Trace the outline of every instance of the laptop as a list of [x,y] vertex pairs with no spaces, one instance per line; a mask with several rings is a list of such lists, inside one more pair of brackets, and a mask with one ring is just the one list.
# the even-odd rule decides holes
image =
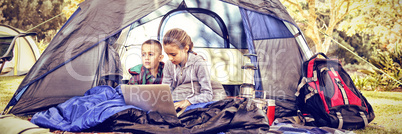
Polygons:
[[165,84],[159,84],[137,85],[129,85],[123,84],[122,83],[121,88],[125,102],[128,105],[133,105],[142,109],[145,111],[157,111],[162,114],[168,114],[176,116],[178,116],[178,115],[175,108],[174,109],[174,105],[169,85]]

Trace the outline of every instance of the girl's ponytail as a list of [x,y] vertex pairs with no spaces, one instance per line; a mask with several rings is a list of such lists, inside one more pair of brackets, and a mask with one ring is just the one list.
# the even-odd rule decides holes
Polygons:
[[193,54],[193,43],[190,36],[183,30],[178,28],[174,28],[169,30],[165,33],[165,34],[163,38],[163,45],[172,44],[176,44],[181,49],[182,49],[186,46],[190,47],[189,48],[188,53],[192,52]]

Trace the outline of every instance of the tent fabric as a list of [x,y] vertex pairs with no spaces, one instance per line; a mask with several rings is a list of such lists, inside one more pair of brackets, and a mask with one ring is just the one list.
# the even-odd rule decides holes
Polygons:
[[[99,44],[129,25],[134,21],[146,15],[170,1],[157,1],[160,3],[154,3],[154,1],[143,1],[133,2],[122,0],[112,2],[105,0],[97,0],[96,2],[88,0],[79,5],[80,10],[59,32],[52,40],[38,61],[33,67],[21,83],[15,94],[19,94],[22,90],[22,94],[27,94],[26,98],[31,98],[46,101],[40,104],[45,104],[54,105],[53,101],[49,99],[41,98],[39,94],[43,94],[46,90],[47,93],[46,98],[57,98],[59,93],[68,92],[67,94],[59,96],[69,96],[84,95],[82,89],[88,89],[97,85],[93,83],[98,65],[100,53],[94,49],[99,48]],[[30,105],[24,104],[19,104],[13,107],[10,112],[16,114],[24,113],[32,111],[38,111],[38,109],[30,109],[36,106],[34,105],[26,110],[22,110]],[[13,98],[10,105],[15,105],[20,98]],[[56,72],[52,72],[69,66],[69,69]],[[54,82],[59,82],[68,83],[68,85],[64,84],[50,84]],[[83,63],[89,66],[80,65],[76,65]],[[59,103],[66,100],[54,101]],[[116,66],[114,65],[101,65],[104,66]],[[70,78],[68,82],[63,80]],[[68,70],[74,68],[72,72]],[[75,60],[77,63],[70,62]],[[56,79],[64,79],[59,81]],[[92,55],[86,53],[92,53]],[[74,78],[78,76],[79,78]]]
[[[109,85],[113,87],[114,87],[118,86],[121,82],[123,75],[122,77],[123,72],[121,62],[118,54],[115,50],[112,45],[108,45],[104,48],[104,52],[103,55],[102,55],[98,65],[100,69],[98,71],[97,76],[99,80],[97,84],[95,85]],[[119,34],[117,34],[110,38],[105,42],[109,42],[109,44],[114,44],[118,38]],[[104,65],[109,65],[107,66]]]
[[[225,24],[228,28],[229,38],[230,43],[234,48],[241,49],[247,49],[247,44],[245,39],[246,39],[243,27],[243,24],[240,12],[238,6],[232,3],[229,3],[225,1],[215,1],[209,0],[204,3],[191,0],[185,0],[187,6],[190,7],[202,8],[205,9],[210,10],[218,14],[225,23]],[[211,21],[208,17],[197,16],[196,14],[192,14],[195,16],[201,21],[206,24],[214,31],[220,35],[222,37],[221,31],[219,25],[215,24],[216,23],[215,21]],[[224,8],[228,10],[220,10]]]
[[[106,48],[110,48],[112,46],[102,43],[99,45],[81,55],[81,57],[76,59],[61,67],[49,74],[45,77],[32,84],[28,87],[23,88],[24,91],[18,93],[24,93],[24,95],[17,93],[16,98],[20,96],[19,104],[13,107],[12,112],[14,114],[18,114],[22,113],[27,114],[33,114],[36,112],[45,110],[49,108],[65,101],[72,97],[77,96],[82,96],[89,89],[96,86],[94,79],[98,79],[99,83],[106,82],[105,80],[100,80],[98,77],[97,73],[104,73],[99,75],[103,76],[107,76],[109,74],[117,74],[121,73],[121,69],[118,69],[120,64],[113,64],[101,63],[102,55],[105,57],[109,57],[108,62],[120,61],[118,57],[114,57],[113,51],[105,51]],[[115,68],[105,73],[107,67]]]
[[289,14],[286,9],[279,0],[268,0],[270,1],[262,0],[222,0],[230,3],[231,3],[240,7],[242,7],[251,11],[258,12],[264,14],[266,14],[281,20],[284,20],[294,25],[296,25],[296,24],[293,19]]
[[77,96],[70,99],[65,102],[60,104],[56,107],[52,107],[45,111],[39,112],[32,117],[31,122],[41,127],[42,127],[60,130],[78,132],[84,130],[97,125],[116,113],[128,109],[132,108],[137,109],[141,109],[131,105],[126,105],[123,98],[122,93],[120,86],[116,88],[113,88],[109,86],[98,86],[88,90],[83,96]]
[[[260,81],[262,81],[262,86],[264,90],[267,94],[266,98],[274,99],[277,106],[275,110],[275,116],[278,117],[291,116],[296,114],[296,98],[295,93],[297,88],[297,84],[301,74],[300,69],[301,69],[301,65],[300,61],[302,61],[299,50],[297,49],[291,49],[298,47],[296,42],[294,38],[290,38],[286,39],[279,39],[263,40],[255,41],[259,66],[259,67],[265,69],[260,69],[261,75]],[[281,45],[265,45],[267,44],[283,44]]]
[[[85,91],[99,85],[109,85],[114,87],[121,81],[121,63],[115,49],[120,48],[121,43],[114,43],[116,36],[125,28],[130,26],[141,25],[162,16],[171,10],[176,9],[183,0],[171,0],[140,1],[118,0],[113,1],[101,0],[87,0],[80,4],[78,9],[51,41],[48,47],[23,80],[7,106],[4,113],[21,114],[33,114],[39,111],[45,110],[76,96],[83,96]],[[216,1],[212,0],[196,1],[184,0],[189,8],[204,8],[217,13],[226,24],[230,38],[240,48],[248,48],[249,52],[258,56],[251,59],[254,64],[258,66],[259,70],[256,75],[256,89],[274,93],[270,96],[274,97],[278,102],[282,102],[281,98],[285,98],[284,105],[278,105],[278,116],[291,114],[295,111],[290,93],[296,90],[294,79],[299,78],[299,66],[304,58],[299,49],[297,42],[293,36],[295,34],[285,29],[283,21],[288,22],[298,28],[279,0],[266,1],[262,0],[228,0]],[[226,6],[230,7],[230,11],[221,10]],[[270,49],[281,50],[274,53]],[[264,53],[259,51],[262,50],[272,53]],[[286,53],[278,53],[285,49]],[[275,66],[264,66],[266,65],[277,65]],[[286,95],[276,94],[278,92]],[[274,30],[270,26],[275,26]],[[220,4],[211,4],[216,2]]]
[[250,25],[251,27],[250,31],[252,31],[252,39],[255,40],[273,39],[282,38],[290,38],[294,37],[292,34],[282,21],[272,17],[259,13],[246,10],[246,14],[245,18],[247,18],[249,23],[249,27]]
[[250,53],[256,54],[256,57],[251,57],[251,61],[259,68],[256,72],[256,90],[266,92],[267,96],[261,96],[259,97],[275,99],[277,107],[275,116],[279,117],[295,115],[296,109],[296,97],[294,94],[297,88],[297,84],[301,74],[301,65],[303,61],[303,54],[302,56],[295,38],[282,21],[262,14],[257,12],[250,11],[244,8],[241,12],[246,23],[245,27],[251,32],[247,32]]
[[[70,20],[66,27],[72,26],[77,27],[84,27],[70,31],[71,28],[62,29],[49,45],[40,60],[25,78],[16,92],[17,97],[21,93],[25,94],[25,90],[28,90],[25,100],[28,99],[30,101],[20,101],[21,104],[17,105],[12,112],[15,114],[32,112],[43,110],[44,109],[37,109],[36,105],[47,105],[45,109],[62,102],[73,96],[82,95],[85,91],[84,89],[88,89],[95,86],[94,79],[101,79],[97,75],[102,72],[98,71],[99,66],[108,67],[117,67],[121,64],[112,64],[108,65],[107,63],[99,64],[105,60],[100,58],[102,56],[102,52],[107,52],[103,55],[115,55],[113,54],[107,54],[109,49],[102,49],[108,45],[97,46],[98,42],[106,39],[108,35],[121,28],[118,22],[106,22],[101,20],[103,15],[99,15],[99,9],[106,14],[113,17],[117,17],[110,20],[123,21],[124,15],[124,10],[118,6],[124,7],[125,3],[119,2],[107,6],[112,6],[111,10],[119,9],[123,10],[119,12],[115,12],[106,10],[101,6],[109,2],[103,2],[83,3],[81,6],[81,10],[74,19]],[[17,102],[19,98],[13,98],[10,103],[12,104]],[[111,58],[109,62],[118,61],[119,58]],[[47,92],[46,96],[41,98],[45,89]],[[98,44],[103,44],[108,43],[107,41],[104,41]],[[118,71],[108,69],[113,73]],[[145,5],[152,5],[154,4],[141,3]],[[62,83],[75,83],[66,85]],[[90,26],[93,24],[99,24],[96,26]],[[92,18],[92,20],[88,20],[85,18]],[[108,74],[101,74],[101,76],[105,76]],[[27,103],[31,104],[28,108]],[[98,32],[91,32],[93,31],[100,31]],[[79,56],[80,58],[74,59]]]
[[264,116],[264,112],[260,109],[256,107],[253,101],[237,99],[225,99],[205,106],[205,107],[188,110],[178,117],[178,121],[173,118],[169,118],[156,112],[150,112],[146,114],[145,112],[137,109],[128,109],[120,112],[112,116],[100,124],[85,131],[92,131],[107,132],[111,131],[118,132],[147,133],[184,133],[182,134],[191,133],[265,133],[269,132],[269,127],[267,118]]
[[0,133],[3,134],[18,134],[22,133],[41,134],[51,134],[49,131],[49,129],[43,128],[41,128],[34,124],[28,121],[29,120],[22,119],[13,115],[0,115]]
[[[40,62],[34,66],[34,69],[30,71],[29,77],[24,79],[19,89],[37,78],[48,72],[49,68],[52,69],[66,62],[70,61],[72,57],[77,56],[84,51],[87,51],[107,38],[117,33],[122,29],[130,24],[133,20],[137,20],[158,8],[157,5],[164,5],[167,1],[159,1],[160,3],[155,4],[154,1],[145,1],[131,2],[122,0],[113,2],[110,2],[106,0],[102,1],[98,0],[95,2],[89,0],[79,4],[80,12],[72,19],[69,22],[64,28],[59,31],[58,35],[53,38],[48,47],[43,53],[44,56],[40,57]],[[92,74],[81,74],[84,75],[89,76]],[[137,8],[130,8],[132,7],[139,7]]]

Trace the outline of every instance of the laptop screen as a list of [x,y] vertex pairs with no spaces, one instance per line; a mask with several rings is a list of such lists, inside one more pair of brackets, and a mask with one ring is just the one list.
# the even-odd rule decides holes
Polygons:
[[175,110],[171,93],[169,85],[165,84],[159,84],[137,85],[128,85],[123,84],[121,87],[124,99],[126,104],[129,105],[133,105],[142,109],[146,111],[157,111],[162,114],[168,114],[175,115],[176,117],[177,114]]

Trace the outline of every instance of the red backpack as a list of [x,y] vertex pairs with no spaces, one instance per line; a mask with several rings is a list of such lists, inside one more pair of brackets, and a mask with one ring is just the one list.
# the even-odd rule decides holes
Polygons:
[[[321,127],[324,126],[341,129],[358,129],[363,128],[374,119],[375,115],[371,106],[366,99],[356,87],[348,74],[342,67],[338,60],[330,60],[324,53],[319,53],[303,63],[302,77],[299,84],[298,89],[295,95],[297,96],[298,107],[302,115],[308,115],[314,117],[313,125]],[[325,59],[316,57],[321,54]]]

